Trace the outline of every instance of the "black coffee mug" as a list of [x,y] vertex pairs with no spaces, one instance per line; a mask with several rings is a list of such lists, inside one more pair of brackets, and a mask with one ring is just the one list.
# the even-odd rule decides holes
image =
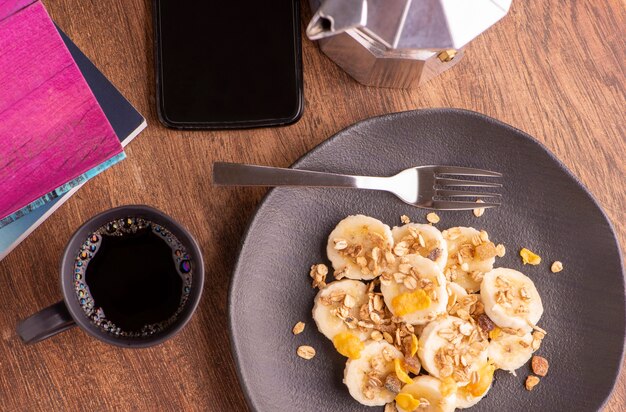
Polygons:
[[[129,205],[108,210],[91,218],[74,233],[65,249],[60,266],[60,281],[64,299],[19,322],[16,331],[25,343],[35,343],[57,334],[74,326],[78,326],[93,337],[117,346],[139,348],[152,346],[163,342],[178,333],[191,318],[200,301],[204,280],[204,265],[201,252],[198,244],[189,231],[170,217],[155,209],[144,205]],[[148,336],[136,337],[128,337],[116,336],[104,330],[92,322],[83,309],[77,296],[74,284],[74,264],[85,239],[101,227],[112,221],[126,217],[141,218],[154,223],[166,229],[175,236],[187,251],[189,262],[193,270],[187,299],[176,318],[162,330]]]

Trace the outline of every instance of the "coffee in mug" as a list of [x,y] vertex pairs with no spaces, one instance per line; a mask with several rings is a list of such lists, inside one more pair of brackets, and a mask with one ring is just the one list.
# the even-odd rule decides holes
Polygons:
[[74,264],[74,289],[82,309],[87,317],[104,332],[123,337],[146,337],[162,331],[174,322],[187,301],[192,283],[193,269],[186,247],[167,228],[141,217],[127,216],[106,223],[88,235],[81,247]]
[[143,205],[128,205],[108,210],[88,220],[72,236],[61,259],[60,276],[63,300],[40,311],[17,324],[18,335],[27,343],[35,343],[77,325],[92,336],[113,345],[138,348],[156,345],[175,335],[190,319],[200,300],[204,279],[204,266],[200,249],[190,232],[172,218],[153,208]]

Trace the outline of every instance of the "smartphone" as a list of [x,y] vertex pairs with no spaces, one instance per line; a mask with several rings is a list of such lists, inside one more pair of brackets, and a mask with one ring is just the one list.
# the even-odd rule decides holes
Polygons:
[[217,129],[242,128],[290,124],[298,120],[303,112],[303,97],[299,0],[274,0],[270,1],[248,0],[155,0],[155,41],[157,104],[159,118],[167,127],[187,129]]

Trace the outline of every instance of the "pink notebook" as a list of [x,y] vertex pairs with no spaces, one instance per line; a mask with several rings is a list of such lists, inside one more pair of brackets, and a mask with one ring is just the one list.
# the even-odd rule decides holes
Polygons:
[[52,191],[123,151],[120,142],[78,68],[44,7],[40,1],[26,0],[0,0],[0,218],[6,216],[43,195]]

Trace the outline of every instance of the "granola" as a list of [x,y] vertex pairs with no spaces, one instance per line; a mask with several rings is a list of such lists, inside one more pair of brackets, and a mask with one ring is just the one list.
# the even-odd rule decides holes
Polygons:
[[308,360],[312,359],[315,356],[316,352],[314,348],[310,346],[304,345],[298,347],[297,351],[297,355],[304,359]]
[[531,376],[528,376],[525,382],[525,388],[529,391],[533,390],[536,385],[539,384],[540,380],[537,376],[529,375]]
[[[313,288],[319,288],[312,313],[318,329],[333,342],[335,349],[347,358],[344,380],[354,398],[362,404],[384,406],[386,411],[427,409],[435,405],[444,408],[468,408],[479,401],[489,390],[496,368],[513,372],[531,359],[533,353],[538,350],[547,332],[537,325],[542,310],[538,293],[532,281],[519,272],[501,268],[493,269],[496,258],[505,256],[505,246],[492,242],[487,231],[454,226],[442,232],[432,225],[441,221],[434,212],[426,216],[431,225],[412,223],[405,214],[401,218],[403,225],[392,229],[375,219],[363,215],[352,216],[341,221],[329,237],[327,252],[333,266],[334,281],[328,280],[330,268],[321,262],[310,267]],[[545,358],[534,356],[531,363],[535,375],[527,377],[526,386],[530,391],[547,372],[548,364]],[[308,360],[315,356],[315,349],[304,344],[297,349],[298,356]],[[304,330],[304,322],[297,322],[292,331],[297,335]],[[475,214],[479,218],[485,211],[478,207]]]
[[548,360],[540,356],[533,356],[531,363],[532,368],[533,372],[534,373],[539,376],[544,377],[546,376],[549,368],[549,365]]
[[558,261],[556,261],[552,263],[551,268],[551,272],[553,273],[557,273],[562,271],[563,270],[563,266],[562,262]]
[[299,322],[295,324],[292,330],[293,335],[297,335],[303,332],[305,327],[305,323],[303,322]]

